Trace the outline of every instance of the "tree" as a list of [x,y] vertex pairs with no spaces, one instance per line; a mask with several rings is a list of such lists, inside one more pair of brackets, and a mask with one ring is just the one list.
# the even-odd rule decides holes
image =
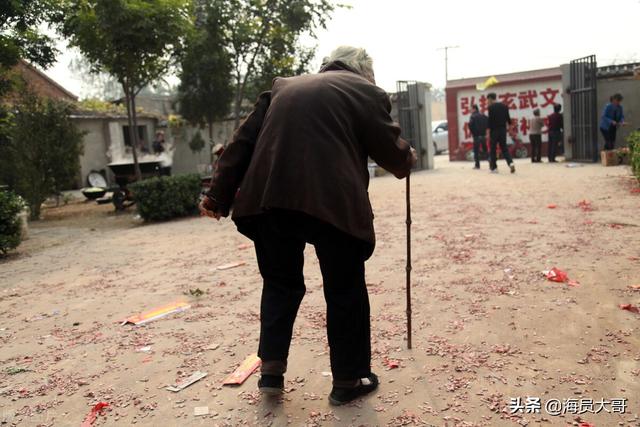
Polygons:
[[301,36],[306,35],[315,38],[315,31],[319,28],[324,29],[329,18],[336,6],[329,0],[210,0],[221,13],[220,22],[225,40],[225,44],[231,56],[232,70],[234,86],[234,110],[236,128],[240,119],[242,103],[248,97],[254,97],[258,92],[269,88],[272,78],[279,75],[294,75],[306,72],[315,52],[315,48],[305,48],[300,43]]
[[196,27],[188,42],[186,51],[181,61],[180,84],[178,88],[178,109],[183,118],[190,123],[201,127],[208,126],[209,143],[213,146],[213,125],[214,121],[228,114],[233,96],[233,90],[231,84],[231,59],[224,45],[222,14],[218,3],[205,0],[197,3],[196,16]]
[[136,149],[138,144],[137,121],[135,102],[136,95],[145,87],[167,72],[173,64],[177,54],[181,51],[185,38],[191,27],[190,12],[190,2],[186,0],[65,0],[65,18],[61,28],[62,34],[69,39],[71,45],[78,48],[91,64],[94,72],[106,72],[116,77],[123,89],[127,111],[134,164],[137,178],[141,178]]
[[39,30],[42,24],[55,21],[59,16],[60,12],[56,5],[54,0],[10,0],[0,2],[0,98],[9,91],[12,85],[6,73],[21,59],[25,59],[44,68],[46,68],[54,62],[56,51],[51,38]]
[[0,166],[4,180],[22,196],[30,207],[32,220],[40,217],[40,207],[46,198],[72,186],[79,172],[80,166],[79,159],[82,152],[83,133],[77,129],[69,116],[72,111],[72,105],[51,99],[42,99],[30,93],[26,93],[14,107],[12,125],[9,131],[9,139],[0,149]]

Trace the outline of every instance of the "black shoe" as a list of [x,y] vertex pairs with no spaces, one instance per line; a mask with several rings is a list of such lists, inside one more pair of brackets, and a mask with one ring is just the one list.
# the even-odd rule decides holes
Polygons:
[[377,389],[379,382],[378,377],[374,374],[372,372],[368,378],[363,378],[356,387],[346,388],[334,386],[329,396],[329,401],[332,405],[339,406],[348,403]]
[[475,165],[473,169],[478,170],[480,169],[480,166],[479,165]]
[[515,173],[516,169],[515,171],[515,166],[514,164],[510,164],[509,167],[510,167],[510,171],[512,174]]
[[258,382],[258,387],[261,393],[269,395],[278,395],[283,393],[284,389],[284,377],[281,375],[262,375]]

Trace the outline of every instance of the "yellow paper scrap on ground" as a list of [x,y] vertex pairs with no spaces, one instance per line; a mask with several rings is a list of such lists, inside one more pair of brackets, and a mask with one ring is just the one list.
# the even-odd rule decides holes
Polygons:
[[190,308],[189,304],[185,302],[175,302],[170,304],[160,307],[144,313],[132,316],[127,319],[122,323],[123,325],[128,324],[141,325],[157,319],[161,318],[170,314],[177,313],[184,311]]

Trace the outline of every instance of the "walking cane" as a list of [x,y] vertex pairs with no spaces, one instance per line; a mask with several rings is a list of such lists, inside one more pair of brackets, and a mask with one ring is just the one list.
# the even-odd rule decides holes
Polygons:
[[410,194],[410,173],[406,178],[406,219],[407,241],[407,253],[406,276],[406,303],[407,325],[407,341],[408,349],[412,348],[412,332],[411,319],[412,315],[411,306],[411,272],[412,268],[411,261],[411,225]]

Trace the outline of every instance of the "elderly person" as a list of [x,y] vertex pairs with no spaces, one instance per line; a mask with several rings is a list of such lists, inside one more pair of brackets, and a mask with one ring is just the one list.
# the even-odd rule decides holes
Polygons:
[[530,130],[529,135],[530,139],[531,151],[531,159],[533,163],[542,163],[541,153],[542,141],[542,132],[544,125],[544,121],[540,115],[540,109],[537,108],[533,110],[533,118],[529,121]]
[[610,102],[605,107],[601,118],[599,127],[605,141],[604,150],[611,150],[615,149],[615,145],[617,130],[621,125],[624,125],[624,117],[623,108],[621,104],[623,97],[621,94],[617,93],[610,97]]
[[372,254],[375,242],[372,212],[367,190],[369,181],[367,162],[368,156],[399,178],[406,177],[416,162],[416,154],[407,142],[400,138],[400,129],[390,118],[391,105],[387,94],[375,85],[371,58],[362,48],[340,47],[327,58],[318,74],[275,79],[271,90],[260,95],[251,114],[239,128],[218,163],[211,186],[200,207],[203,214],[217,219],[228,214],[233,203],[233,219],[239,231],[254,241],[258,266],[263,279],[258,356],[262,359],[261,377],[257,385],[264,394],[282,393],[294,321],[305,291],[303,269],[305,244],[313,244],[320,265],[327,308],[327,326],[334,386],[328,398],[333,405],[344,404],[376,389],[379,383],[376,375],[371,371],[370,310],[365,280],[365,262]]

